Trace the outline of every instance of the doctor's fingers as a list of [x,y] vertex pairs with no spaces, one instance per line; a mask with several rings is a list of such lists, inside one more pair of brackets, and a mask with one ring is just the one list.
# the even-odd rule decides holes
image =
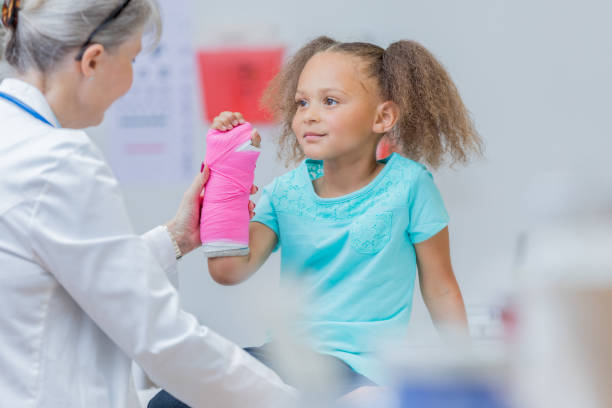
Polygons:
[[204,195],[204,187],[208,180],[210,174],[210,170],[208,166],[204,165],[201,173],[196,176],[192,184],[189,188],[186,194],[194,195],[198,195],[202,199]]
[[250,219],[251,219],[255,216],[256,212],[255,214],[254,210],[256,206],[254,202],[253,201],[249,201],[249,206],[248,204],[249,212]]
[[245,121],[241,113],[237,112],[232,112],[226,111],[219,114],[213,121],[211,127],[214,129],[224,131],[230,130],[234,127],[245,122]]
[[[256,205],[253,201],[249,200],[248,208],[249,210],[250,219],[252,219],[255,215],[254,208],[255,210]],[[256,185],[252,185],[251,187],[250,194],[252,195],[257,193],[259,189],[258,188]]]

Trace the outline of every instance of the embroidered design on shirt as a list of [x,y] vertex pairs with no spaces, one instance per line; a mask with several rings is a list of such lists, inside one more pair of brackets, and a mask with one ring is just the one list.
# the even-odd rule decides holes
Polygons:
[[305,164],[309,177],[303,177],[303,169],[299,168],[284,175],[280,178],[272,198],[275,209],[281,212],[286,212],[313,220],[337,221],[350,220],[363,214],[366,208],[371,208],[371,202],[364,197],[371,196],[376,196],[379,203],[389,203],[400,197],[400,202],[409,187],[409,182],[398,184],[397,180],[403,180],[405,176],[400,166],[394,166],[387,170],[387,174],[374,188],[369,191],[367,196],[363,195],[331,203],[315,202],[311,191],[312,187],[306,184],[323,175],[323,167],[321,162],[307,161]]
[[390,238],[391,232],[392,216],[392,212],[383,212],[376,214],[366,214],[356,219],[351,225],[349,238],[351,247],[357,251],[362,253],[369,254],[377,253],[386,245]]

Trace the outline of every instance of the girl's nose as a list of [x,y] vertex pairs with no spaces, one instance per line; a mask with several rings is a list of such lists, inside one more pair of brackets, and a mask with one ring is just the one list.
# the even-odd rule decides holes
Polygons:
[[308,123],[317,122],[319,119],[319,115],[316,108],[309,106],[303,112],[303,118],[304,122]]

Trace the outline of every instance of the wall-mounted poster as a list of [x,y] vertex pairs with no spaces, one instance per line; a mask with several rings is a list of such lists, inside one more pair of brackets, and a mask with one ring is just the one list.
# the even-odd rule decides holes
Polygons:
[[134,65],[134,81],[131,90],[114,104],[106,115],[105,128],[107,136],[107,152],[112,168],[121,182],[170,182],[190,180],[197,170],[193,155],[197,116],[194,105],[197,100],[194,84],[197,80],[195,66],[195,51],[189,29],[190,25],[188,7],[176,7],[175,1],[161,0],[160,5],[164,28],[160,45],[152,52],[144,52],[138,56]]

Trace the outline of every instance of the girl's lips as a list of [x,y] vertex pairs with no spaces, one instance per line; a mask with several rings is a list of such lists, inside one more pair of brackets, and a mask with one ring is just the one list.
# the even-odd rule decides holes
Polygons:
[[303,137],[308,140],[309,139],[317,139],[322,137],[326,135],[325,134],[309,133],[305,133]]

